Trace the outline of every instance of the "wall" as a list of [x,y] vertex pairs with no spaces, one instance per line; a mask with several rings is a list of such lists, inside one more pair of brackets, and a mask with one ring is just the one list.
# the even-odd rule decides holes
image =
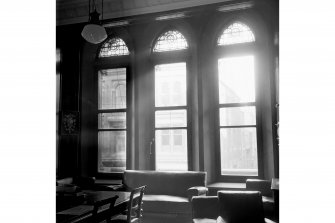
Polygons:
[[60,177],[74,175],[80,171],[79,164],[78,155],[80,151],[80,132],[76,134],[66,134],[62,133],[62,124],[63,119],[61,114],[68,111],[80,111],[80,52],[82,39],[80,35],[81,26],[72,25],[70,26],[65,26],[57,27],[56,38],[56,47],[61,51],[61,61],[59,69],[60,70],[61,80],[60,87],[61,85],[60,100],[60,113],[59,124],[60,128],[58,134],[59,141],[58,148],[57,161],[58,165],[57,174]]

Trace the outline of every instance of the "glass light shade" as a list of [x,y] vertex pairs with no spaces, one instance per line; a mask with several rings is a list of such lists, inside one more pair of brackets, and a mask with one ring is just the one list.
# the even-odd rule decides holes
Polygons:
[[101,43],[103,41],[107,38],[107,34],[105,28],[99,25],[95,24],[87,24],[83,29],[81,34],[84,39],[89,42],[95,44]]

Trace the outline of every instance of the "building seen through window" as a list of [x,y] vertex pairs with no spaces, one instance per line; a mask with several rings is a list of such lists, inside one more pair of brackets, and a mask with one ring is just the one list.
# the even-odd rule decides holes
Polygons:
[[126,169],[126,164],[126,109],[127,105],[126,94],[126,68],[119,68],[113,69],[100,70],[98,73],[98,78],[99,92],[98,96],[99,100],[98,107],[99,111],[98,118],[98,168],[99,172],[120,172]]
[[187,111],[185,106],[187,105],[186,95],[186,63],[173,63],[171,64],[163,64],[155,66],[155,105],[157,110],[155,112],[155,125],[156,131],[155,136],[156,140],[156,170],[188,170],[187,155]]

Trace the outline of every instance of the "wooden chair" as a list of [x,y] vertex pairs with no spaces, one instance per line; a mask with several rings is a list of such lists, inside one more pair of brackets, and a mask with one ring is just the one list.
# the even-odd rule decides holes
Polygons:
[[[113,208],[118,197],[117,194],[116,196],[100,201],[94,203],[94,205],[92,217],[92,221],[89,222],[95,223],[106,222],[110,222],[111,215],[113,210]],[[107,208],[103,208],[104,206],[108,206],[109,204],[109,207]]]
[[130,200],[129,200],[125,214],[119,215],[111,219],[110,223],[139,223],[141,222],[142,212],[143,212],[142,207],[142,200],[144,192],[146,186],[141,186],[131,191]]

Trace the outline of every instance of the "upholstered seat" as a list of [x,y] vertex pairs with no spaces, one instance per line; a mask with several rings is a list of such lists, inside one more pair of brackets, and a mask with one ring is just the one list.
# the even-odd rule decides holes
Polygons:
[[193,223],[217,223],[217,220],[215,219],[206,218],[202,218],[200,219],[193,219]]
[[190,213],[191,211],[191,207],[190,203],[186,197],[175,196],[167,195],[144,195],[143,200],[144,204],[143,207],[146,212],[161,213],[161,212],[168,213]]
[[189,223],[192,221],[191,214],[191,207],[190,200],[193,196],[202,195],[206,195],[207,191],[206,184],[206,172],[184,171],[148,171],[126,170],[123,176],[123,184],[125,189],[128,190],[143,185],[147,185],[146,192],[143,198],[143,207],[144,211],[143,216],[143,223]]
[[260,192],[256,191],[219,191],[217,196],[197,197],[193,197],[192,202],[192,217],[193,223],[275,223],[268,219],[264,218],[262,199]]

